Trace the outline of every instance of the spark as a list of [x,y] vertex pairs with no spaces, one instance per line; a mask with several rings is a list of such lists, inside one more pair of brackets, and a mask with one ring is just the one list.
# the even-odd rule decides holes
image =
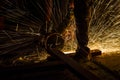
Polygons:
[[109,54],[111,52],[117,52],[119,51],[120,53],[120,2],[119,0],[113,1],[115,0],[109,0],[108,2],[104,0],[95,0],[94,4],[97,4],[92,6],[94,10],[92,14],[91,23],[90,22],[89,40],[90,38],[89,43],[89,47],[92,49],[99,49],[103,52],[107,54],[107,53]]
[[[115,52],[116,53],[120,53],[120,1],[118,0],[117,1],[111,0],[108,1],[104,0],[96,0],[93,2],[92,9],[93,7],[92,17],[90,21],[89,34],[89,39],[88,48],[89,46],[91,50],[98,49],[102,51],[102,53],[109,54],[109,55]],[[65,51],[65,53],[68,53],[72,51],[70,50],[72,49],[68,49],[68,52]],[[73,51],[72,52],[76,52],[75,51],[76,48],[72,48]],[[69,47],[72,45],[73,47],[74,45],[73,46],[71,41],[71,44]],[[69,31],[73,31],[71,30],[73,29],[69,30]],[[77,44],[75,41],[74,43]],[[69,42],[65,43],[68,45],[67,43]],[[68,48],[67,46],[66,48]]]
[[[116,51],[120,51],[120,0],[94,0],[92,7],[93,8],[91,22],[90,20],[89,37],[89,42],[88,46],[92,49],[99,49],[104,52],[107,53]],[[27,33],[39,35],[40,37],[40,34],[38,34],[43,25],[44,21],[39,18],[38,17],[44,17],[46,14],[42,6],[38,3],[32,3],[32,5],[36,5],[38,10],[38,13],[42,13],[37,17],[37,16],[36,16],[30,12],[27,6],[26,7],[27,2],[26,0],[22,0],[22,1],[24,4],[19,4],[21,5],[13,4],[17,2],[15,1],[14,3],[9,0],[4,0],[0,3],[3,3],[1,7],[0,5],[0,14],[7,18],[10,22],[12,22],[16,23],[17,27],[15,28],[19,27],[17,31],[23,31],[24,28],[24,32],[27,31]],[[54,29],[57,31],[56,29],[62,26],[59,26],[60,22],[61,24],[63,20],[66,16],[68,11],[69,10],[65,7],[69,5],[67,4],[66,4],[63,12],[62,8],[63,10],[61,3],[58,1],[60,0],[54,0],[53,5],[52,7],[49,2],[45,2],[47,3],[47,6],[49,6],[53,8],[53,11],[49,12],[52,14],[51,17],[51,22],[50,26],[52,26],[52,29]],[[62,33],[63,37],[66,37],[64,50],[62,51],[66,52],[67,50],[71,51],[75,51],[77,46],[76,38],[75,37],[75,33],[73,39],[68,41],[68,36],[63,36],[64,32]],[[73,26],[74,28],[66,28],[67,31],[73,32],[72,34],[71,32],[71,38],[75,31],[72,30],[76,28],[75,27],[74,19],[72,19],[69,24],[72,24],[67,26],[69,27]],[[66,1],[65,3],[68,3],[67,0]],[[22,8],[18,7],[21,6]],[[49,26],[45,26],[48,27],[49,27]],[[50,28],[45,28],[48,29]],[[50,30],[45,30],[48,31]],[[65,34],[67,35],[66,32]],[[23,26],[20,26],[21,25]],[[25,30],[26,29],[28,30]]]

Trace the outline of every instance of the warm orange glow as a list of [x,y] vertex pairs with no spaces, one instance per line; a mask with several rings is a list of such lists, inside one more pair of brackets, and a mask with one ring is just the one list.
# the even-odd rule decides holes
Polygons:
[[89,46],[91,50],[98,49],[102,51],[102,53],[106,54],[110,54],[109,55],[113,53],[120,53],[120,47],[116,47],[111,45],[112,44],[103,44],[99,43],[91,44],[89,42]]

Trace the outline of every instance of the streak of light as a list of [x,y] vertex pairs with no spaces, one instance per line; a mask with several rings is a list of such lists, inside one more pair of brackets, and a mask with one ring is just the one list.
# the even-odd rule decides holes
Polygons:
[[65,54],[71,54],[76,52],[73,50],[74,51],[69,51],[63,53]]
[[[92,17],[90,22],[89,35],[89,42],[88,46],[92,49],[99,49],[103,51],[104,53],[108,53],[113,51],[120,51],[120,0],[94,0],[92,7],[93,8]],[[0,12],[2,12],[1,14],[6,17],[9,21],[14,22],[17,24],[21,24],[25,26],[17,27],[22,28],[20,27],[24,28],[27,26],[29,30],[30,28],[31,34],[33,31],[36,35],[40,35],[41,34],[37,34],[41,28],[44,22],[40,19],[28,11],[26,6],[24,4],[20,4],[25,8],[25,10],[20,9],[19,6],[17,6],[10,1],[8,0],[2,0],[3,6],[0,7]],[[59,1],[60,0],[55,0],[55,2],[53,2],[53,8],[51,21],[53,25],[52,28],[56,29],[58,26],[56,28],[56,24],[60,24],[65,17],[63,13],[62,7]],[[75,51],[77,43],[76,42],[75,37],[73,41],[74,42],[72,42],[66,38],[66,40],[64,41],[68,42],[64,45],[67,46],[64,48],[66,54],[66,50]],[[43,14],[39,15],[42,17],[46,14],[41,5],[38,2],[37,4],[33,3],[33,5],[36,5],[38,9],[40,9],[41,9]],[[74,25],[74,19],[72,23],[72,20],[70,24]],[[47,2],[47,5],[50,6],[50,3]],[[38,13],[42,13],[39,10],[38,10]],[[67,8],[65,11],[67,12]],[[72,29],[69,31],[73,31]],[[25,3],[27,3],[26,0]],[[75,34],[73,35],[75,36]],[[65,36],[67,37],[69,36]],[[66,41],[67,40],[69,41]]]

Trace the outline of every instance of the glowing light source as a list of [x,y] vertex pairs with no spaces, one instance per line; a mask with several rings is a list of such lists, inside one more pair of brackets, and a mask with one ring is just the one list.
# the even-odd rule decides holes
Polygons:
[[75,53],[75,50],[71,51],[67,51],[63,53],[65,54],[68,54]]

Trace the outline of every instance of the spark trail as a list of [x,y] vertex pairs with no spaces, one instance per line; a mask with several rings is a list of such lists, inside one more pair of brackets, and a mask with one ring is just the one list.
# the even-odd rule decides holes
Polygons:
[[89,42],[89,47],[92,49],[99,49],[106,53],[115,52],[119,52],[120,54],[120,1],[118,0],[95,0],[92,7],[93,9],[93,11],[90,25],[89,38],[90,39]]
[[[93,9],[92,17],[90,22],[89,37],[89,44],[88,46],[92,49],[99,49],[103,51],[104,52],[111,52],[116,51],[120,52],[120,1],[118,0],[94,0],[92,7]],[[21,0],[21,1],[23,4],[17,5],[17,0],[13,2],[11,1],[13,0],[4,0],[0,3],[2,3],[2,6],[0,6],[0,15],[2,15],[6,17],[10,22],[14,22],[18,28],[17,30],[20,30],[22,27],[22,32],[24,28],[24,32],[39,33],[40,30],[44,22],[39,18],[31,13],[28,9],[28,8],[25,4],[27,4],[27,0]],[[63,9],[59,0],[55,0],[53,3],[53,8],[51,21],[52,29],[56,29],[60,23],[62,23],[63,18],[65,18],[64,14],[67,15],[68,9],[62,10]],[[35,2],[31,4],[36,6],[38,10],[38,13],[42,13],[39,15],[42,17],[46,14],[42,6],[38,3]],[[75,26],[74,19],[72,19],[70,24],[72,24],[72,26]],[[74,41],[67,44],[69,44],[71,43],[75,45],[76,41],[77,40],[72,40]],[[46,1],[47,5],[51,5],[49,4],[51,3],[47,2]],[[66,0],[66,3],[68,3],[68,0]],[[19,24],[23,26],[21,26],[19,28]],[[73,49],[74,51],[75,49],[76,45]],[[67,5],[63,7],[65,8]],[[71,47],[69,48],[73,47],[70,45]],[[31,1],[33,0],[29,0]],[[64,12],[65,10],[66,12]],[[18,27],[17,25],[18,23]],[[25,30],[26,28],[26,32]],[[70,31],[72,31],[71,29]],[[73,38],[75,39],[75,37]],[[65,45],[67,45],[66,43]]]
[[[5,17],[6,23],[5,30],[0,30],[0,43],[1,41],[0,48],[0,55],[5,55],[12,52],[13,50],[13,52],[18,50],[18,52],[20,48],[24,46],[24,47],[29,48],[31,44],[32,45],[37,44],[33,42],[36,38],[36,36],[38,37],[42,35],[43,36],[40,32],[41,28],[47,29],[46,30],[46,32],[50,30],[49,29],[52,31],[54,28],[56,32],[58,27],[59,29],[59,24],[61,24],[67,15],[68,9],[68,0],[62,0],[64,2],[61,2],[61,0],[57,0],[53,0],[53,3],[46,2],[51,0],[44,0],[42,3],[41,0],[2,0],[0,4],[0,16],[1,16]],[[50,25],[46,25],[46,24],[45,20],[43,20],[47,14],[45,10],[43,8],[47,6],[52,7],[51,18],[50,22],[46,22]],[[40,54],[39,53],[47,53],[43,51],[45,50],[39,52],[38,49],[37,51],[38,47],[34,46],[31,48],[34,50],[28,53],[37,53],[37,54],[38,55],[32,54],[36,56],[34,57],[39,57]],[[20,55],[22,53],[26,53],[28,52],[23,52],[26,50],[28,51],[30,49],[23,49],[20,51]],[[43,2],[47,3],[46,4],[46,6],[42,4],[44,4]],[[67,5],[62,5],[62,3],[66,4]],[[33,49],[33,47],[36,48],[36,49]],[[4,49],[8,48],[7,49],[7,50]],[[52,6],[50,5],[53,4]],[[46,54],[44,55],[47,56]],[[51,27],[52,29],[50,29]],[[12,33],[11,31],[12,29]],[[22,43],[23,42],[25,43]]]
[[[94,0],[92,7],[93,10],[91,14],[93,14],[90,16],[92,16],[90,21],[89,34],[89,41],[88,45],[92,51],[94,49],[99,49],[104,53],[108,54],[113,53],[120,53],[120,1],[118,0],[114,1],[116,0],[107,0],[109,1],[103,0]],[[65,40],[66,42],[67,47],[65,47],[68,51],[72,52],[76,52],[75,51],[77,47],[78,46],[72,45],[73,46],[75,47],[71,47],[71,43],[72,44],[78,44],[76,43],[76,39],[75,36],[72,43],[72,40],[70,41]],[[72,25],[71,26],[73,25],[75,27],[74,19],[71,20]],[[68,31],[73,31],[73,29],[69,29]],[[67,38],[67,36],[65,37]]]

